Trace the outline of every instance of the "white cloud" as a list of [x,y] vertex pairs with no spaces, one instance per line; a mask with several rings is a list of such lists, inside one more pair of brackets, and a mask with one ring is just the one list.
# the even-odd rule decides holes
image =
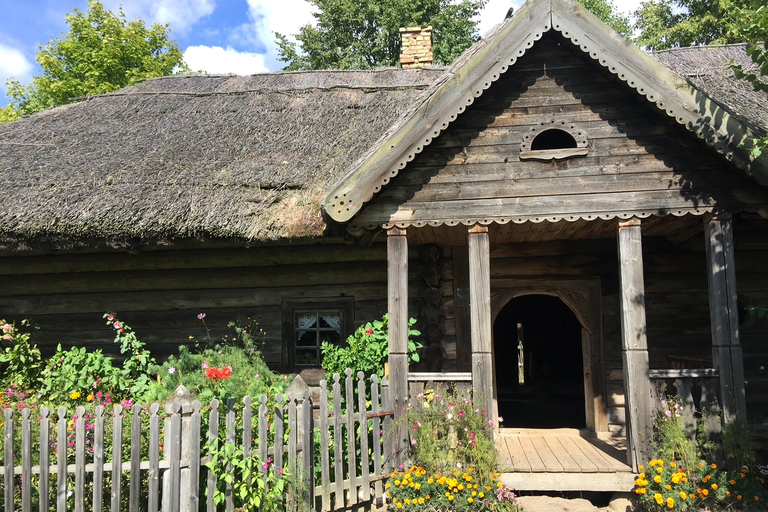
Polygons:
[[184,54],[184,60],[193,71],[204,71],[210,74],[234,74],[245,75],[269,71],[264,62],[264,55],[250,52],[240,52],[230,47],[224,48],[216,46],[212,47],[200,46],[192,46],[187,48]]
[[163,24],[168,23],[176,34],[184,34],[200,19],[213,13],[216,5],[216,0],[135,0],[128,2],[121,0],[109,0],[104,2],[105,6],[116,13],[118,8],[122,6],[123,11],[128,19],[140,18],[148,24],[158,22]]
[[[5,84],[7,79],[12,77],[24,84],[31,82],[34,64],[24,56],[23,52],[18,48],[0,43],[0,55],[2,55],[2,59],[0,59],[0,95],[4,98],[6,94]],[[5,99],[1,102],[5,105]]]
[[285,64],[277,59],[277,46],[275,42],[274,32],[290,35],[297,33],[300,27],[307,24],[314,24],[315,19],[312,15],[312,5],[305,0],[248,0],[251,23],[240,28],[249,32],[259,42],[259,46],[265,50],[265,63],[272,70],[281,69]]

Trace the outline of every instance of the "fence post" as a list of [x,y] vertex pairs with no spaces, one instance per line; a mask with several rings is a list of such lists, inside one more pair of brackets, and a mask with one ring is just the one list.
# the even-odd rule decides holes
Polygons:
[[162,511],[192,512],[190,508],[190,500],[181,498],[190,496],[191,488],[191,471],[200,471],[200,467],[190,468],[191,448],[193,403],[196,399],[185,386],[179,385],[165,406],[167,416],[164,422],[164,460],[171,462],[171,468],[163,471],[162,481],[163,485],[162,502]]
[[296,445],[302,449],[298,460],[289,460],[289,466],[299,483],[298,493],[291,493],[296,496],[293,510],[312,510],[314,498],[314,465],[313,412],[310,395],[310,388],[300,375],[295,377],[293,381],[286,391],[290,403],[295,402],[297,418]]

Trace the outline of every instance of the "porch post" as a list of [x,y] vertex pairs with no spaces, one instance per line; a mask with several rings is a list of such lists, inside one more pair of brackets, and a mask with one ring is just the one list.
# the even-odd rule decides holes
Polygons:
[[480,403],[490,418],[493,416],[491,407],[493,398],[492,375],[493,368],[491,340],[490,273],[490,254],[488,230],[487,226],[475,225],[468,229],[468,242],[470,286],[470,304],[473,394],[476,405]]
[[739,428],[746,428],[746,412],[743,363],[739,337],[739,326],[732,225],[732,217],[726,213],[712,218],[705,223],[705,233],[712,340],[713,367],[719,370],[720,393],[725,424],[736,423]]
[[646,329],[645,296],[642,251],[641,224],[639,219],[632,219],[628,221],[619,223],[618,238],[618,253],[620,261],[620,298],[622,345],[626,410],[628,463],[634,470],[651,459],[652,409]]
[[403,421],[399,421],[403,413],[403,407],[407,405],[408,399],[408,384],[407,380],[408,368],[408,246],[405,229],[392,228],[387,233],[388,303],[388,313],[389,383],[395,415],[396,431],[393,446],[395,459],[393,464],[397,466],[405,455],[408,445],[408,434]]

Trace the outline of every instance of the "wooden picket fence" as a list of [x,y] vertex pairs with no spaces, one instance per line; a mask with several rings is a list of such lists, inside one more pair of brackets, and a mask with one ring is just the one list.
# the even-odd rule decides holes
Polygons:
[[[162,409],[159,404],[114,407],[111,412],[99,405],[91,412],[80,406],[72,412],[61,406],[52,417],[49,408],[4,410],[2,480],[5,511],[90,511],[171,512],[236,510],[232,486],[225,488],[226,501],[217,507],[212,497],[218,485],[217,476],[206,467],[211,447],[216,446],[221,427],[227,443],[239,443],[245,456],[258,453],[261,461],[272,459],[275,468],[287,467],[291,486],[287,495],[287,509],[333,511],[383,500],[383,482],[392,471],[393,442],[388,435],[394,421],[388,381],[374,376],[368,384],[360,372],[354,380],[350,369],[343,378],[336,374],[330,387],[322,380],[318,407],[314,407],[309,388],[298,377],[286,393],[271,401],[263,394],[254,405],[249,396],[240,403],[230,400],[224,405],[215,400],[205,407],[181,387]],[[208,429],[204,432],[203,419],[207,419]]]

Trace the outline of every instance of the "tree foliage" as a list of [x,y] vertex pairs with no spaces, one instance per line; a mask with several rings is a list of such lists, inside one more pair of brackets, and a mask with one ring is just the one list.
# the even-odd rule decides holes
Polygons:
[[647,0],[635,13],[637,18],[635,27],[640,33],[636,40],[638,45],[649,50],[656,50],[705,44],[721,44],[741,42],[735,30],[741,22],[741,12],[749,7],[750,0]]
[[304,24],[294,36],[297,42],[293,42],[284,34],[276,33],[280,61],[287,62],[285,70],[328,69],[371,69],[384,66],[396,66],[399,60],[401,27],[433,25],[433,52],[436,64],[448,64],[478,39],[477,25],[474,19],[487,0],[463,0],[456,2],[449,0],[309,0],[315,7],[316,26]]
[[34,77],[31,85],[25,87],[12,77],[7,83],[9,104],[5,109],[0,109],[0,122],[12,120],[51,107],[70,103],[74,98],[106,93],[134,84],[143,79],[171,74],[176,70],[189,71],[183,61],[183,55],[176,42],[170,39],[168,26],[155,23],[149,27],[139,18],[128,22],[121,8],[117,15],[108,10],[97,0],[90,0],[86,14],[76,8],[65,17],[69,30],[61,39],[53,38],[46,44],[41,44],[37,54],[37,60],[43,71],[43,75]]
[[615,6],[611,0],[579,0],[580,3],[610,27],[624,36],[629,37],[632,32],[632,26],[628,17],[622,15],[615,12]]

